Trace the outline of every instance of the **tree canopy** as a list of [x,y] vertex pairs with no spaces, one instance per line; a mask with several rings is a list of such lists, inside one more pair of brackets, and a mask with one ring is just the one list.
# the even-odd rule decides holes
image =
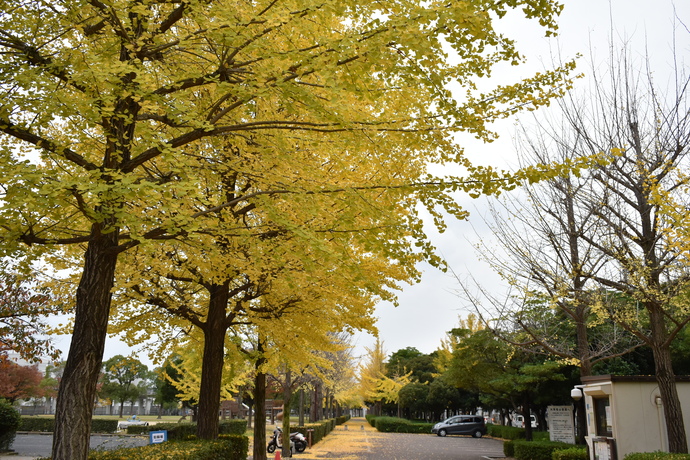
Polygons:
[[[422,202],[443,228],[439,207],[460,218],[465,215],[447,192],[461,189],[474,195],[495,192],[522,177],[539,178],[547,168],[537,168],[508,179],[492,168],[474,168],[454,142],[454,134],[463,130],[486,140],[492,139],[487,122],[547,103],[570,83],[562,76],[572,65],[484,92],[477,90],[476,78],[488,76],[496,63],[518,64],[522,58],[511,39],[500,34],[493,23],[515,8],[553,34],[561,6],[554,1],[526,0],[420,4],[391,1],[287,1],[275,2],[119,0],[4,0],[0,2],[0,110],[2,197],[3,256],[30,251],[49,257],[57,270],[75,262],[82,265],[76,299],[73,337],[58,400],[54,458],[85,459],[88,448],[88,421],[100,365],[119,254],[137,247],[156,247],[194,235],[204,235],[212,218],[239,204],[251,218],[233,236],[248,238],[279,230],[306,237],[313,249],[324,240],[310,236],[315,232],[349,233],[360,241],[357,250],[390,258],[406,279],[415,280],[418,274],[411,263],[421,258],[440,263],[424,235],[415,204]],[[251,186],[220,194],[207,194],[207,173],[228,162]],[[463,165],[468,174],[461,178],[434,178],[425,173],[427,164],[453,162]],[[466,91],[458,97],[447,88],[457,82]],[[360,216],[371,217],[376,210],[381,218],[358,220]],[[256,205],[262,215],[248,212]]]

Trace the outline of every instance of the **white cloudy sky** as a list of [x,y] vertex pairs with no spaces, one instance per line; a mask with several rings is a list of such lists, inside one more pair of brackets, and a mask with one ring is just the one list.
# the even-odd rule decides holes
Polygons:
[[[690,2],[686,0],[563,0],[565,6],[560,19],[559,38],[545,39],[533,22],[513,21],[507,26],[506,33],[517,39],[519,48],[529,59],[529,66],[515,74],[524,76],[550,66],[552,54],[559,51],[564,60],[580,53],[588,61],[592,50],[597,63],[604,64],[611,36],[618,45],[623,40],[629,40],[634,51],[642,56],[647,48],[656,72],[662,74],[670,69],[673,57],[672,46],[675,31],[678,57],[690,64]],[[400,307],[382,303],[377,307],[378,329],[385,349],[389,354],[407,346],[415,347],[425,354],[434,351],[447,331],[457,326],[459,316],[465,317],[473,310],[455,294],[458,284],[455,278],[430,267],[423,267],[424,274],[421,283],[404,288],[399,297]],[[494,293],[502,291],[500,280],[487,266],[477,261],[473,244],[487,235],[481,218],[484,200],[473,200],[459,195],[458,199],[474,214],[466,222],[452,222],[447,231],[440,235],[430,227],[429,236],[460,279],[467,280],[471,274]],[[515,130],[513,121],[502,123],[495,128],[502,138],[486,147],[472,143],[465,150],[474,158],[492,162],[510,164],[515,155],[512,139]],[[358,351],[362,352],[364,346],[371,347],[376,339],[367,335],[359,335],[357,339]],[[588,63],[583,61],[578,71],[587,72]],[[515,76],[501,75],[507,81]],[[577,84],[587,84],[583,78]]]
[[[517,39],[519,48],[530,60],[527,66],[497,75],[503,84],[551,66],[552,54],[558,50],[563,58],[571,58],[578,53],[588,56],[593,49],[601,64],[605,60],[612,29],[614,40],[630,39],[635,50],[641,54],[648,48],[653,58],[653,63],[661,72],[669,70],[673,54],[671,50],[675,30],[678,46],[677,56],[690,62],[690,0],[563,0],[565,7],[560,19],[560,37],[547,40],[535,23],[522,20],[511,20],[505,26],[506,34]],[[376,313],[381,338],[388,353],[410,346],[415,347],[424,353],[430,353],[438,347],[446,332],[457,325],[459,316],[465,317],[471,310],[454,292],[457,288],[457,281],[451,276],[424,265],[421,284],[404,287],[399,296],[400,306],[396,308],[387,303],[379,304]],[[455,272],[464,280],[471,275],[495,292],[501,290],[500,281],[487,267],[477,261],[473,245],[479,238],[478,234],[486,234],[482,221],[483,199],[473,200],[459,195],[458,200],[473,214],[468,221],[451,222],[445,234],[439,234],[429,227],[429,237]],[[487,146],[468,141],[462,142],[471,158],[483,163],[510,164],[514,157],[514,150],[511,138],[514,131],[514,121],[502,123],[495,128],[502,139]],[[105,359],[117,354],[128,354],[132,351],[116,339],[110,339],[106,345]],[[355,337],[357,354],[374,345],[374,338],[364,333]],[[64,350],[64,359],[70,342],[68,337],[59,337],[56,344]],[[585,71],[588,65],[583,62],[579,70]],[[141,354],[142,361],[151,363]]]

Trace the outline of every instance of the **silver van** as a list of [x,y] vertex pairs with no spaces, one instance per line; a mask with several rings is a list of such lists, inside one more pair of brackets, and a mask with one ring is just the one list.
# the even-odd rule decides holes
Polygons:
[[450,434],[465,435],[470,435],[476,438],[480,438],[486,434],[486,428],[483,417],[475,415],[461,415],[457,416],[453,416],[442,422],[435,424],[431,431],[433,433],[443,437]]

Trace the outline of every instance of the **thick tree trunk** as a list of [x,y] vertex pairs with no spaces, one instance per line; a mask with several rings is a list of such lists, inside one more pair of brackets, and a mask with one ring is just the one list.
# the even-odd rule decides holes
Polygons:
[[113,286],[117,257],[118,229],[106,234],[101,234],[98,225],[92,227],[92,238],[89,242],[84,257],[84,267],[76,295],[76,303],[74,327],[69,353],[59,388],[56,411],[52,456],[53,460],[86,460],[88,455],[92,414],[96,397],[96,388],[101,369],[111,301],[111,290]]
[[670,453],[688,453],[688,447],[681,406],[675,382],[675,376],[672,366],[671,356],[669,347],[665,345],[667,336],[664,320],[663,309],[658,305],[645,305],[649,313],[652,341],[651,347],[653,352],[655,367],[656,380],[658,384],[665,418]]
[[[265,414],[266,408],[266,404],[265,400],[266,394],[266,374],[261,370],[261,366],[265,363],[265,358],[260,358],[256,363],[257,373],[255,379],[255,383],[254,396],[256,412],[254,428],[253,460],[266,460],[266,448],[267,444],[266,439],[266,418]],[[262,352],[262,347],[258,348]]]
[[197,438],[210,440],[218,438],[219,424],[220,392],[222,381],[222,375],[224,356],[224,343],[227,330],[226,311],[229,292],[229,281],[221,285],[212,285],[209,290],[210,295],[209,300],[208,315],[203,329],[204,337],[204,346],[199,401],[199,417],[197,427]]

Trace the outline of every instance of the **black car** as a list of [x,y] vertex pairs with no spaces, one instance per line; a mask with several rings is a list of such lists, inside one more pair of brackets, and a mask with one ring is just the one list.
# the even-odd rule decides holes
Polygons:
[[451,417],[444,421],[436,424],[432,429],[432,433],[436,434],[443,437],[449,434],[470,435],[476,438],[481,438],[486,432],[486,428],[483,417],[474,415],[460,415]]

